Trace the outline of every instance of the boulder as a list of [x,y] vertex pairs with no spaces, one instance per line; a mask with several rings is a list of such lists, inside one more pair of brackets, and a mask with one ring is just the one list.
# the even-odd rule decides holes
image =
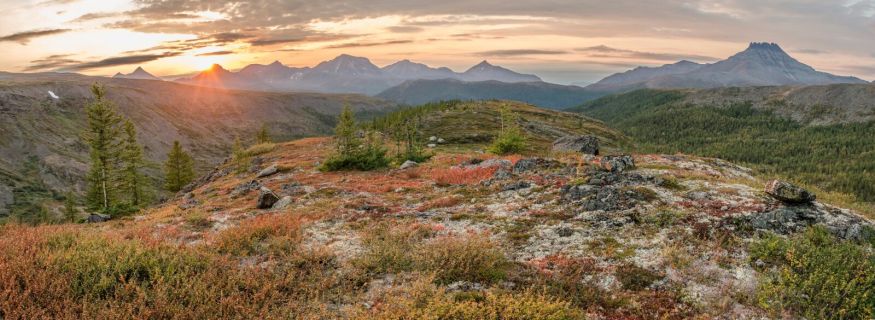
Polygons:
[[489,160],[482,161],[473,166],[479,168],[489,168],[496,167],[500,168],[509,169],[514,165],[510,160],[500,159],[487,159]]
[[96,223],[103,222],[107,221],[111,219],[110,215],[95,213],[91,213],[87,218],[87,222],[92,223]]
[[560,138],[553,142],[552,151],[576,152],[591,155],[599,155],[599,140],[596,136],[588,135],[583,135],[581,136],[568,136]]
[[408,160],[401,164],[401,166],[399,168],[403,170],[404,169],[412,168],[418,166],[418,163],[414,161]]
[[247,194],[251,191],[259,189],[262,185],[257,181],[252,179],[251,181],[237,185],[230,193],[231,198],[237,198],[243,195]]
[[272,206],[280,200],[278,196],[273,192],[269,188],[261,187],[259,196],[256,204],[256,208],[261,209],[267,209],[272,208]]
[[619,156],[605,156],[601,158],[600,164],[601,168],[607,171],[614,172],[622,172],[626,170],[634,168],[635,166],[633,157],[628,155],[621,155]]
[[277,166],[278,165],[274,164],[262,170],[257,174],[257,178],[262,178],[270,176],[277,173],[279,171]]
[[276,210],[281,209],[283,209],[287,207],[293,202],[293,198],[290,196],[285,196],[279,200],[275,203],[273,204],[271,208]]
[[812,202],[816,199],[816,195],[800,187],[784,181],[776,180],[772,180],[767,183],[765,187],[765,192],[775,198],[784,202],[791,203],[808,203]]
[[755,229],[766,230],[785,235],[801,231],[807,227],[817,223],[821,220],[822,213],[818,212],[815,208],[804,206],[791,206],[779,208],[768,212],[759,213],[752,215],[750,219],[752,225]]
[[559,168],[563,165],[556,160],[552,160],[540,158],[529,158],[518,160],[514,165],[512,171],[515,174],[519,174],[528,171],[539,169]]
[[512,183],[511,183],[507,185],[502,188],[503,191],[514,191],[524,189],[531,187],[531,183],[524,181],[520,181]]

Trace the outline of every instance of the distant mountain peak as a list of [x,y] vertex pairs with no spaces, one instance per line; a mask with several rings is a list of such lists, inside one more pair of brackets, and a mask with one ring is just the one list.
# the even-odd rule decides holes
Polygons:
[[161,79],[157,77],[148,72],[139,65],[134,71],[128,74],[124,74],[120,72],[116,73],[112,78],[134,79],[157,80]]
[[275,60],[274,62],[269,65],[271,66],[283,66],[283,65],[279,60]]
[[749,46],[746,50],[767,50],[784,52],[782,48],[777,44],[776,43],[762,42],[751,42]]
[[347,54],[342,54],[331,60],[322,62],[312,69],[315,71],[356,76],[374,76],[382,74],[382,70],[371,62],[368,58],[362,57],[358,57]]

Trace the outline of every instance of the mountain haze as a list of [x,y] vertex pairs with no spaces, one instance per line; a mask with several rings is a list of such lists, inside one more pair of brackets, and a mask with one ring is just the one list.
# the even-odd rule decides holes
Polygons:
[[407,105],[415,105],[433,102],[451,100],[487,100],[492,99],[513,100],[533,104],[544,108],[559,109],[567,108],[600,97],[603,93],[576,86],[567,86],[542,82],[524,82],[510,83],[491,80],[487,81],[464,81],[453,79],[439,79],[435,80],[411,80],[386,90],[375,96]]
[[141,67],[137,67],[134,71],[128,74],[117,73],[112,78],[130,79],[151,80],[161,80],[161,79],[153,75],[145,70]]

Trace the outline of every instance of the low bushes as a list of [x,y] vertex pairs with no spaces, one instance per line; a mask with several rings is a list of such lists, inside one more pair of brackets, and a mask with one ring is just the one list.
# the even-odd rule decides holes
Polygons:
[[801,234],[796,235],[788,239],[773,235],[767,236],[753,244],[750,249],[752,262],[765,263],[760,269],[765,271],[758,292],[758,298],[760,305],[777,315],[791,312],[808,319],[870,319],[875,317],[875,256],[869,248],[836,239],[823,227],[814,227]]

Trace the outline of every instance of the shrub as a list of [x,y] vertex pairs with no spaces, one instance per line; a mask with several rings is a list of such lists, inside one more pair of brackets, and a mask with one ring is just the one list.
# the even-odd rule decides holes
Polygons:
[[762,260],[775,268],[763,275],[757,294],[760,305],[778,315],[791,312],[808,319],[870,319],[875,317],[875,258],[871,251],[859,245],[836,239],[824,227],[814,227],[787,240],[776,236],[769,236],[753,244],[750,251],[752,261]]
[[415,258],[415,264],[417,269],[435,273],[437,282],[450,283],[457,281],[467,281],[485,283],[492,283],[505,278],[509,263],[500,248],[485,235],[470,235],[466,237],[450,236],[440,237],[424,244],[418,248]]
[[302,236],[300,218],[288,215],[262,215],[255,218],[242,222],[239,226],[225,230],[217,235],[212,244],[219,253],[243,256],[265,253],[275,255],[291,254],[300,242]]
[[255,156],[264,154],[272,151],[276,149],[276,144],[271,142],[264,142],[252,146],[245,150],[245,154],[248,156]]
[[354,264],[372,274],[392,273],[408,271],[413,268],[414,260],[412,253],[415,249],[418,242],[431,235],[431,231],[420,225],[394,227],[387,223],[382,223],[373,227],[363,235],[363,243],[366,249],[365,253],[355,260]]
[[527,142],[525,137],[516,123],[518,118],[508,109],[503,109],[501,112],[501,129],[498,135],[493,142],[488,151],[495,154],[503,155],[523,152],[527,146]]
[[391,292],[384,298],[386,302],[371,310],[360,310],[352,319],[496,319],[531,319],[535,320],[584,319],[584,315],[565,301],[532,291],[526,291],[519,293],[510,293],[492,290],[481,293],[449,293],[433,285],[427,280],[415,283],[410,287]]
[[320,167],[321,171],[360,170],[365,171],[388,167],[390,160],[386,157],[387,149],[382,145],[382,141],[373,134],[368,134],[363,142],[358,135],[357,126],[353,117],[353,113],[349,107],[345,107],[339,116],[338,120],[338,124],[335,130],[335,153],[328,157]]
[[615,275],[622,285],[623,289],[635,291],[643,290],[650,286],[654,282],[662,278],[659,274],[633,264],[625,264],[618,267],[615,273]]
[[474,168],[460,168],[438,169],[432,171],[431,175],[436,184],[440,186],[459,185],[467,185],[476,184],[493,176],[498,169],[495,167],[486,167],[484,168],[476,167]]

